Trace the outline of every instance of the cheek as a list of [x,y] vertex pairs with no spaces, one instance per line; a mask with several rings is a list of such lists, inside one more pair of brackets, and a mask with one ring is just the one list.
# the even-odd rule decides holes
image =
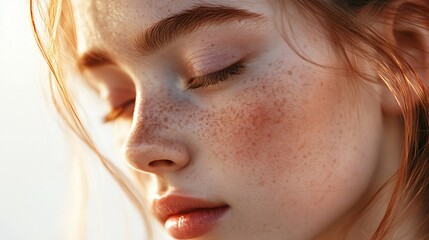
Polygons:
[[[200,140],[207,143],[211,152],[206,154],[225,169],[241,168],[243,173],[250,170],[249,175],[253,175],[258,172],[276,177],[284,174],[285,171],[290,172],[307,167],[310,163],[314,166],[318,162],[313,159],[318,155],[315,151],[326,152],[327,148],[321,139],[317,139],[323,130],[327,131],[322,126],[331,119],[330,112],[332,102],[340,102],[339,97],[326,98],[326,92],[333,90],[326,84],[322,89],[319,80],[301,73],[305,70],[286,69],[273,74],[268,78],[260,77],[253,80],[243,89],[232,94],[235,97],[222,99],[218,104],[221,108],[202,114],[204,121],[200,122],[199,129]],[[317,149],[315,149],[313,140],[317,140]],[[326,140],[329,136],[323,136]]]
[[[278,217],[284,222],[293,221],[299,226],[311,227],[308,222],[324,221],[352,205],[366,189],[376,166],[376,153],[378,125],[377,108],[369,108],[366,103],[360,102],[359,97],[351,97],[345,79],[334,80],[333,76],[309,70],[286,69],[277,73],[271,78],[260,78],[255,80],[253,84],[220,105],[228,105],[211,113],[200,126],[204,130],[200,142],[208,145],[210,164],[221,170],[222,180],[230,192],[235,192],[237,200],[246,196],[246,191],[252,193],[246,202],[268,202],[278,206],[294,206],[278,208],[268,207],[274,211],[271,216],[281,213]],[[300,216],[300,219],[285,219],[285,216]],[[362,106],[366,107],[364,115]],[[314,217],[315,213],[321,218]]]
[[[198,135],[200,140],[207,144],[209,152],[205,154],[218,163],[222,169],[229,169],[231,168],[245,170],[253,169],[256,171],[257,165],[262,164],[261,159],[266,159],[270,158],[270,162],[280,160],[282,157],[273,151],[267,151],[266,147],[278,141],[279,131],[288,131],[288,118],[286,118],[286,99],[281,97],[266,99],[272,89],[268,90],[266,86],[261,86],[257,85],[246,89],[237,94],[232,98],[222,102],[220,105],[226,106],[207,113],[202,117],[205,121],[200,122]],[[280,89],[276,94],[280,96],[284,93]],[[261,79],[255,80],[259,82],[265,81]]]

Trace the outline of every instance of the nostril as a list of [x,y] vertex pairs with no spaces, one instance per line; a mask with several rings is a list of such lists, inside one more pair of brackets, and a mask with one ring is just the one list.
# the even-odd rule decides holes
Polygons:
[[175,145],[170,145],[166,144],[164,145],[128,142],[124,149],[124,159],[126,162],[133,170],[155,174],[162,174],[165,172],[170,172],[177,171],[181,169],[187,165],[190,159],[186,147],[179,143],[178,147]]
[[149,164],[150,167],[155,167],[153,168],[162,167],[169,167],[175,165],[175,163],[173,161],[169,160],[154,160],[156,161],[151,161]]

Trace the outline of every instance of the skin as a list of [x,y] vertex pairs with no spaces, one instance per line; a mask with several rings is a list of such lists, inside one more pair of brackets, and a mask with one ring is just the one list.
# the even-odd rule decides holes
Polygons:
[[[400,133],[396,120],[384,113],[381,98],[383,91],[380,86],[355,79],[337,68],[320,67],[302,59],[284,40],[276,27],[277,19],[273,8],[267,3],[259,1],[210,1],[210,3],[236,7],[264,15],[265,19],[258,22],[234,22],[215,27],[207,27],[176,40],[166,48],[147,56],[136,55],[131,43],[136,34],[164,18],[200,3],[200,1],[122,1],[100,0],[92,1],[74,0],[79,53],[95,48],[107,51],[117,64],[86,70],[86,74],[103,90],[104,96],[111,105],[135,94],[137,99],[132,113],[130,109],[121,120],[125,125],[123,146],[126,162],[136,170],[148,174],[145,184],[149,186],[148,202],[169,192],[229,204],[230,210],[215,229],[199,239],[332,239],[348,223],[394,170],[399,159]],[[340,66],[332,57],[329,43],[310,26],[291,5],[288,16],[294,25],[294,38],[299,40],[295,46],[312,60],[325,66]],[[228,80],[202,89],[186,90],[186,79],[226,68],[228,64],[243,58],[244,71]],[[361,225],[352,228],[354,239],[364,239],[374,227],[378,216],[370,212]],[[367,64],[362,60],[361,69],[367,69]]]

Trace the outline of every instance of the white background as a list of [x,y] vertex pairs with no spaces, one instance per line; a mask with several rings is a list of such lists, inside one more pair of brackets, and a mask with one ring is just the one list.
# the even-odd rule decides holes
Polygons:
[[12,1],[0,0],[0,239],[10,240],[19,239],[61,239],[65,228],[64,224],[68,174],[66,170],[67,160],[62,134],[55,120],[55,115],[48,106],[48,92],[43,90],[42,81],[46,79],[47,75],[39,53],[33,40],[28,13],[28,3],[24,0]]

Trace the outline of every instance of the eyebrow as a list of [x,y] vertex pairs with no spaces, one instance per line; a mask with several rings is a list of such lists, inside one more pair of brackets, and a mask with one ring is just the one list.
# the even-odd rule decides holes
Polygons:
[[170,17],[164,19],[150,27],[147,31],[142,32],[134,41],[134,45],[137,51],[144,55],[152,53],[167,45],[175,39],[179,38],[179,37],[190,33],[201,27],[209,25],[218,25],[228,22],[248,20],[258,20],[262,19],[262,15],[245,10],[219,5],[204,5],[202,6],[197,6]]
[[[144,31],[137,35],[133,42],[133,45],[136,51],[143,55],[148,55],[166,46],[176,39],[180,37],[191,33],[202,27],[212,25],[219,25],[229,22],[249,20],[262,20],[263,16],[259,14],[245,10],[219,5],[200,5],[181,12],[172,16],[166,18],[156,23]],[[100,50],[91,50],[82,55],[78,61],[79,69],[91,68],[106,64],[114,64],[114,62],[108,54]]]

